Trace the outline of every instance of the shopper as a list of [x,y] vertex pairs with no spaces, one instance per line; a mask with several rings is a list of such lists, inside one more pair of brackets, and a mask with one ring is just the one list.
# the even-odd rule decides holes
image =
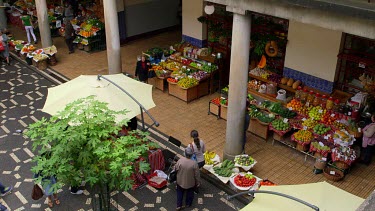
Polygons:
[[69,54],[74,53],[73,41],[74,39],[74,30],[72,25],[70,21],[71,20],[65,20],[65,41],[67,45],[69,50]]
[[4,46],[4,50],[2,51],[0,51],[0,53],[4,58],[9,66],[10,64],[9,53],[8,38],[6,34],[1,31],[0,32],[0,41],[3,46]]
[[0,190],[1,196],[4,196],[8,194],[12,191],[13,187],[12,186],[6,187],[0,182]]
[[139,81],[147,83],[148,77],[148,70],[150,69],[150,65],[149,61],[147,61],[144,55],[142,55],[141,60],[137,62],[136,67],[135,76],[138,77]]
[[64,12],[64,16],[65,20],[64,18],[65,21],[69,21],[73,19],[74,17],[74,12],[71,4],[66,4],[65,7]]
[[22,22],[25,27],[25,29],[27,33],[28,44],[32,43],[31,42],[30,38],[30,34],[31,34],[34,40],[34,44],[37,44],[37,39],[34,33],[34,30],[31,17],[28,15],[27,14],[25,10],[23,13],[23,16],[21,18]]
[[[41,184],[44,190],[44,194],[47,196],[48,200],[48,205],[51,209],[54,205],[53,200],[57,206],[58,205],[60,204],[60,200],[58,198],[57,194],[57,190],[53,191],[52,186],[56,184],[57,183],[57,179],[56,176],[43,176],[43,175],[41,171],[40,172],[34,175],[34,178],[42,177],[42,184]],[[46,152],[40,155],[46,158],[46,159],[50,159],[51,154],[50,153],[52,152]],[[53,199],[52,197],[53,195]]]
[[198,166],[196,162],[190,159],[193,154],[192,148],[187,147],[185,150],[185,157],[180,158],[175,165],[174,170],[177,171],[177,211],[183,209],[182,203],[184,194],[186,191],[186,198],[185,203],[186,207],[191,207],[194,197],[194,188],[200,186],[200,175]]
[[204,154],[205,150],[205,145],[203,141],[199,138],[199,134],[197,130],[192,130],[190,134],[191,138],[193,138],[193,142],[188,145],[188,147],[192,148],[193,154],[195,154],[199,169],[200,168],[202,168],[205,164]]
[[364,128],[363,129],[363,139],[362,144],[363,150],[362,150],[364,154],[363,155],[363,159],[362,157],[361,163],[368,165],[371,163],[371,159],[375,148],[375,113],[373,113],[371,117],[372,123],[371,123]]

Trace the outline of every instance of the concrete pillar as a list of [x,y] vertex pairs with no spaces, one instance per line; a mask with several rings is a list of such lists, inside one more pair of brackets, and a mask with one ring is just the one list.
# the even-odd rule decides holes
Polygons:
[[118,17],[117,10],[116,1],[103,1],[105,21],[106,43],[107,48],[107,52],[108,68],[109,74],[115,74],[120,73],[122,72],[122,68],[120,42],[119,30],[118,21]]
[[42,46],[44,48],[52,46],[52,39],[51,35],[50,26],[48,18],[48,12],[46,0],[35,0],[37,12],[38,22]]
[[2,6],[3,6],[3,0],[0,0],[0,23],[0,30],[2,30],[6,28],[7,28],[7,20],[5,12],[5,8],[4,7],[1,7]]
[[242,142],[244,138],[244,129],[246,104],[248,76],[249,54],[250,38],[251,16],[246,15],[246,11],[236,8],[227,8],[227,11],[234,12],[233,17],[232,42],[231,49],[230,71],[229,82],[228,105],[227,117],[226,140],[224,151],[224,158],[233,160],[235,155],[241,154],[242,150]]

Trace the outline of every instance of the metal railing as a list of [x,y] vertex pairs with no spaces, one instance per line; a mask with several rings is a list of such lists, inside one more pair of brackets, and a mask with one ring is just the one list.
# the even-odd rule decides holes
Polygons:
[[[144,108],[144,106],[140,103],[129,93],[124,89],[109,79],[99,74],[98,76],[98,80],[104,79],[105,80],[109,82],[118,88],[126,94],[135,102],[139,105],[141,113],[142,125],[142,131],[146,131],[151,127],[154,125],[157,127],[160,125],[153,117],[148,111],[148,110]],[[144,118],[143,111],[150,117],[153,122],[153,123],[150,127],[146,128],[145,129]]]

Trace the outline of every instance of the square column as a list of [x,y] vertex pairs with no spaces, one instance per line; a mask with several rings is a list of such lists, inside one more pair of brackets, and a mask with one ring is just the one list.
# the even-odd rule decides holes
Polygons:
[[48,11],[47,7],[46,0],[36,0],[35,2],[37,11],[38,23],[40,34],[42,46],[44,48],[52,46],[52,39],[51,34],[49,21],[48,16]]
[[119,28],[118,21],[118,17],[116,1],[111,0],[105,0],[107,1],[103,1],[105,21],[105,25],[106,41],[107,50],[108,70],[109,74],[114,74],[121,73],[122,71],[121,53],[120,42]]
[[244,127],[245,121],[245,112],[247,112],[246,105],[248,75],[249,55],[251,20],[250,15],[246,15],[246,11],[238,8],[231,8],[227,7],[227,11],[233,12],[233,23],[232,36],[231,53],[230,68],[229,85],[227,118],[226,139],[224,150],[224,158],[233,160],[234,156],[242,153],[242,143],[244,139],[245,131]]

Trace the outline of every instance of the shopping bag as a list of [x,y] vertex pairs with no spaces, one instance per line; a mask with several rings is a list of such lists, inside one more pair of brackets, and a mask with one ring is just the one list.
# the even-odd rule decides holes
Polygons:
[[171,183],[175,181],[176,181],[177,177],[177,171],[173,170],[169,173],[168,177],[168,181]]
[[34,200],[38,200],[43,197],[44,194],[43,191],[39,186],[40,185],[34,184],[34,186],[32,192],[32,199]]
[[5,50],[5,47],[2,43],[1,41],[0,43],[0,52]]

